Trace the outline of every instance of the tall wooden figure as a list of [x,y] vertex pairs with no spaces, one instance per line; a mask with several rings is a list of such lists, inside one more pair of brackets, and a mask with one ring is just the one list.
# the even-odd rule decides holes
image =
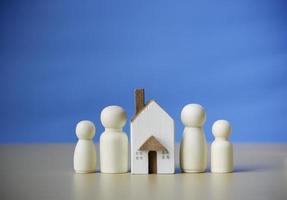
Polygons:
[[182,122],[185,126],[181,142],[180,149],[180,165],[183,172],[193,173],[204,172],[207,167],[207,147],[205,135],[202,127],[206,119],[206,117],[204,109],[201,105],[197,104],[187,104],[183,109],[181,113],[181,118]]
[[76,173],[91,173],[96,171],[96,148],[92,140],[95,134],[96,129],[94,124],[93,123],[93,122],[87,120],[83,120],[78,123],[76,127],[76,134],[79,139],[75,148],[74,153],[74,160],[73,158],[74,165],[74,169]]
[[212,128],[212,132],[215,138],[211,146],[211,172],[216,173],[225,173],[232,172],[233,170],[233,148],[232,144],[228,141],[228,138],[231,132],[231,126],[229,122],[225,120],[218,120],[213,124]]
[[166,111],[159,106],[153,99],[146,104],[145,105],[144,98],[144,89],[138,89],[135,96],[136,102],[136,114],[131,121],[131,174],[145,174],[154,173],[165,174],[174,173],[174,130],[175,128],[173,119],[168,115]]
[[101,121],[104,127],[105,127],[105,131],[101,134],[100,139],[100,151],[101,173],[124,173],[128,172],[128,138],[126,134],[122,130],[126,122],[126,114],[123,108],[119,106],[109,106],[104,108],[101,114]]

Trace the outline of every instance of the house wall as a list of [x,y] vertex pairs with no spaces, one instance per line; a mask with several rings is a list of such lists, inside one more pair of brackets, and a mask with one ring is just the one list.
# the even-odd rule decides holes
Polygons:
[[167,148],[168,152],[168,156],[161,152],[157,152],[157,173],[174,173],[174,135],[175,129],[173,120],[156,102],[152,102],[147,106],[145,108],[133,122],[131,122],[131,172],[137,174],[144,174],[148,173],[148,153],[143,151],[140,155],[139,147],[151,136],[155,136],[158,141]]

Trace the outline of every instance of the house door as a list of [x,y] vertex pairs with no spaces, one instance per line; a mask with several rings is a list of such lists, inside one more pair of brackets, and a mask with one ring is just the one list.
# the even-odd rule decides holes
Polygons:
[[148,154],[148,158],[149,172],[150,174],[157,173],[157,152],[155,151],[149,151]]

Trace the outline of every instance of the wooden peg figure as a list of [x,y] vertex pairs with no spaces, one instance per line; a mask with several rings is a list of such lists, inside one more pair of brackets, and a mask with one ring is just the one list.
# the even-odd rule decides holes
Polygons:
[[183,172],[192,173],[197,173],[204,172],[207,167],[207,146],[204,131],[202,127],[206,119],[206,115],[204,109],[201,105],[197,104],[187,104],[182,110],[181,114],[181,118],[182,122],[185,126],[180,146],[180,166]]
[[74,165],[74,169],[76,173],[91,173],[96,171],[96,149],[92,139],[93,139],[96,130],[95,126],[92,121],[83,120],[78,123],[76,127],[76,134],[79,139],[76,145],[74,153],[74,161],[73,159]]
[[233,170],[233,148],[232,143],[228,142],[228,138],[231,132],[231,126],[229,122],[225,120],[218,120],[213,124],[212,128],[212,132],[215,138],[211,146],[211,172],[216,173],[225,173],[232,172]]
[[128,172],[128,138],[126,133],[122,130],[125,124],[127,119],[125,111],[119,106],[108,106],[102,110],[101,115],[101,121],[105,129],[105,130],[100,137],[100,151],[101,173],[124,173]]

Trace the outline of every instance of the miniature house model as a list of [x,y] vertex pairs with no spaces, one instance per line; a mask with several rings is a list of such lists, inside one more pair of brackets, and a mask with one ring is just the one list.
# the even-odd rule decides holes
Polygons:
[[145,104],[144,99],[144,90],[139,88],[136,92],[136,113],[131,122],[131,174],[140,174],[157,173],[161,174],[170,173],[174,173],[174,136],[175,128],[173,119],[169,116],[165,110],[161,108],[159,104],[152,100]]

